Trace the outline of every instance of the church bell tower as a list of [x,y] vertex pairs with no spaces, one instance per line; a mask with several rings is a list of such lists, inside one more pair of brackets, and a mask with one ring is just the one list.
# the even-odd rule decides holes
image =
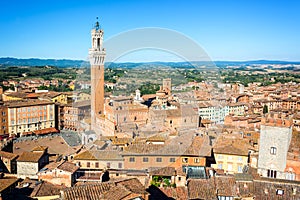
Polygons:
[[96,123],[96,118],[103,116],[104,112],[104,62],[106,54],[105,50],[103,47],[103,38],[104,32],[101,28],[98,21],[98,17],[94,27],[91,31],[91,38],[92,46],[89,50],[89,57],[91,69],[91,123],[92,127],[95,127]]

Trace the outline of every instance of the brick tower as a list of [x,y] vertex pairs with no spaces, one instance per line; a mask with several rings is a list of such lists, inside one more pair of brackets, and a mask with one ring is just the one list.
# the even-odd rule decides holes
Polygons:
[[92,128],[95,128],[96,122],[96,118],[101,117],[104,113],[104,63],[105,57],[106,55],[105,50],[103,47],[103,38],[104,32],[100,27],[98,20],[97,21],[94,27],[91,31],[91,38],[92,46],[89,50],[89,57],[91,68],[91,124]]

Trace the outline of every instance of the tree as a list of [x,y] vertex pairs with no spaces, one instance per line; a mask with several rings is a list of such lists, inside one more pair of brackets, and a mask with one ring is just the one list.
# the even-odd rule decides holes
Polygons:
[[269,113],[268,112],[268,107],[269,106],[265,105],[263,107],[263,114]]

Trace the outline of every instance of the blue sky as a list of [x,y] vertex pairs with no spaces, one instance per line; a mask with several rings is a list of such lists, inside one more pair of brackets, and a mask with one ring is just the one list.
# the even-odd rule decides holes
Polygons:
[[[300,14],[298,10],[300,6],[299,1],[263,0],[188,0],[184,1],[166,0],[112,0],[108,1],[96,0],[62,0],[8,0],[0,1],[0,57],[35,58],[47,58],[86,59],[88,55],[88,48],[90,48],[90,31],[98,15],[101,25],[105,32],[105,39],[108,39],[122,32],[133,29],[147,27],[160,27],[178,31],[196,41],[208,54],[214,60],[255,60],[262,59],[300,61]],[[156,52],[147,50],[144,54],[140,52],[123,58],[123,61],[149,61],[153,60],[172,61],[172,57]]]

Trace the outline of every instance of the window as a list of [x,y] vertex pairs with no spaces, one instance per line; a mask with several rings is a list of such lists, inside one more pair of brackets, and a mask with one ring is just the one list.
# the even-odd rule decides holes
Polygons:
[[267,173],[267,177],[274,178],[276,178],[277,174],[278,173],[274,170],[268,170]]
[[134,157],[130,157],[129,160],[129,162],[135,162],[135,158]]
[[99,163],[97,161],[95,164],[96,169],[97,168],[99,168]]
[[284,190],[280,189],[277,189],[276,191],[276,195],[283,195],[284,194]]
[[195,158],[194,161],[194,163],[200,163],[200,159],[199,158]]
[[118,168],[121,169],[122,167],[122,163],[118,163]]
[[223,159],[223,156],[222,155],[218,155],[218,159]]
[[228,171],[232,171],[232,164],[228,164],[227,167]]
[[175,162],[175,158],[170,158],[170,162]]
[[181,177],[178,177],[178,181],[181,181]]
[[242,173],[243,167],[239,165],[238,168],[238,172],[241,173]]
[[156,158],[156,162],[162,162],[162,158],[158,157],[160,158]]
[[239,162],[242,162],[243,160],[243,158],[239,156],[238,159]]
[[227,196],[218,196],[218,200],[233,200],[233,197]]
[[286,179],[289,180],[295,180],[295,174],[296,173],[288,172],[286,174]]
[[188,158],[182,158],[182,163],[188,163]]
[[111,165],[109,161],[107,164],[107,168],[110,168]]
[[272,155],[276,155],[277,148],[275,147],[271,147],[270,152]]
[[218,165],[218,169],[222,169],[223,167],[222,163],[219,163]]
[[143,162],[148,162],[148,157],[143,157]]
[[87,162],[87,167],[90,167],[90,162]]

